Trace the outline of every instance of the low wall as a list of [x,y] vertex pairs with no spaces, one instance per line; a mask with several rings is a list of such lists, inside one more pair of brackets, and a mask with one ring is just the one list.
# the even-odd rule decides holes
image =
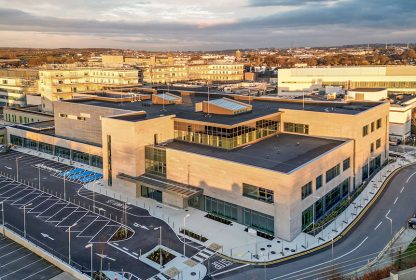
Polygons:
[[[10,239],[31,251],[60,269],[74,277],[81,280],[87,280],[91,278],[82,273],[74,268],[68,264],[57,258],[42,248],[37,246],[14,232],[6,227],[5,230],[5,235]],[[0,226],[0,233],[3,234],[3,226]]]

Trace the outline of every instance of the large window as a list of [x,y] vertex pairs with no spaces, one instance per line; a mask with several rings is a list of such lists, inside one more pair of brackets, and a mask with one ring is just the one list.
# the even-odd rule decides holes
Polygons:
[[369,176],[369,169],[368,164],[365,164],[362,168],[362,180],[364,180],[368,178]]
[[255,186],[249,184],[243,183],[243,196],[244,196],[269,203],[273,203],[273,196],[274,192],[271,190]]
[[310,182],[308,183],[303,186],[302,185],[301,192],[301,196],[302,200],[309,196],[311,193],[312,195],[312,182]]
[[363,138],[364,136],[368,135],[369,131],[369,129],[368,125],[364,126],[363,125],[362,134]]
[[381,118],[377,120],[377,126],[376,124],[377,129],[381,128],[382,126],[382,119]]
[[70,159],[70,149],[64,148],[65,147],[55,146],[55,155],[62,158]]
[[322,187],[323,183],[323,177],[322,175],[318,175],[320,176],[316,177],[316,190],[317,190]]
[[376,149],[380,148],[381,146],[381,138],[380,138],[376,140]]
[[244,224],[248,226],[267,233],[274,235],[274,217],[264,214],[244,207],[243,212],[244,220]]
[[89,164],[89,154],[73,150],[72,153],[72,160],[85,164]]
[[308,226],[312,224],[313,220],[313,205],[312,205],[302,212],[302,229],[304,229],[308,227]]
[[145,146],[145,168],[146,172],[156,175],[166,177],[166,150],[162,148],[159,148],[151,146],[147,146],[146,148]]
[[350,167],[350,158],[348,158],[344,160],[343,163],[343,171],[348,170]]
[[210,126],[199,124],[195,124],[175,121],[174,126],[175,139],[183,141],[218,147],[226,149],[232,149],[265,137],[275,134],[279,131],[279,123],[278,118],[269,120],[265,119],[252,122],[245,125],[232,128],[226,128],[214,126]]
[[237,221],[237,206],[231,203],[226,202],[221,200],[206,196],[205,201],[205,211],[211,213],[221,216],[225,218]]
[[309,125],[305,124],[289,123],[284,123],[284,131],[287,132],[291,132],[305,134],[309,134]]
[[91,155],[91,166],[96,166],[94,167],[102,168],[103,165],[102,158],[101,156]]
[[10,140],[12,145],[21,146],[23,146],[23,138],[18,136],[12,135],[10,135]]
[[45,153],[49,154],[53,154],[53,145],[41,142],[39,142],[39,151]]
[[337,164],[337,165],[330,169],[326,172],[326,183],[328,183],[329,182],[340,174],[340,164]]
[[38,142],[30,139],[24,138],[23,142],[23,146],[26,148],[33,149],[33,150],[37,150],[38,148]]

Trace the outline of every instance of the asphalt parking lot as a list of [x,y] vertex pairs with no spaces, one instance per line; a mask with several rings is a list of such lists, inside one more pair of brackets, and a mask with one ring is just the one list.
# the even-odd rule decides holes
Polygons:
[[50,279],[59,274],[63,272],[62,271],[30,251],[9,239],[2,236],[0,238],[0,279],[5,280],[17,280],[15,279],[23,280],[27,279],[34,280]]
[[89,243],[107,243],[111,238],[123,225],[115,222],[107,218],[94,213],[83,207],[64,200],[58,197],[41,191],[33,187],[16,182],[9,178],[0,175],[0,200],[7,202],[11,205],[19,207],[20,210],[25,206],[28,215],[33,215],[38,218],[59,228],[64,231],[68,231],[70,226],[75,225],[71,230],[76,238],[83,238]]
[[[22,236],[24,227],[24,217],[26,217],[27,238],[63,260],[68,261],[68,251],[71,247],[71,264],[80,270],[89,273],[91,267],[90,262],[90,251],[84,247],[88,244],[93,244],[93,269],[97,270],[102,266],[106,270],[130,272],[134,276],[147,279],[160,272],[138,260],[141,254],[150,250],[159,244],[159,231],[153,229],[163,227],[163,235],[162,244],[178,252],[183,251],[183,239],[177,236],[165,222],[151,216],[146,209],[131,206],[115,197],[108,197],[83,188],[82,182],[62,176],[62,172],[70,171],[81,167],[63,163],[61,159],[46,159],[40,156],[39,152],[31,150],[28,154],[13,150],[8,153],[0,156],[0,201],[4,200],[6,225]],[[125,222],[121,220],[125,215],[126,209],[128,226],[134,231],[134,235],[127,239],[114,242],[109,240]],[[190,240],[186,240],[186,254],[190,257],[203,249]],[[23,214],[23,205],[25,205],[26,215]],[[70,247],[68,241],[69,235],[71,240]]]

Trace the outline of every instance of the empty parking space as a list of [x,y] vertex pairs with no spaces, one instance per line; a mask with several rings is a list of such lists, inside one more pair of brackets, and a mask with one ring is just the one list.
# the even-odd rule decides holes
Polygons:
[[13,280],[17,279],[22,280],[28,279],[35,280],[43,280],[49,279],[63,272],[57,268],[36,255],[30,251],[9,239],[1,236],[0,239],[0,279],[5,280]]
[[76,236],[79,237],[88,237],[93,238],[101,229],[107,225],[109,221],[105,219],[106,220],[99,220],[98,218],[89,225],[82,231]]

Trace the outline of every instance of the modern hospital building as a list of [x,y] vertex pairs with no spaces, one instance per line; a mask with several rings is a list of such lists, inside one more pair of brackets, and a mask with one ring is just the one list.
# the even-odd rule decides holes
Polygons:
[[147,197],[178,208],[194,207],[233,222],[240,223],[254,230],[287,240],[291,240],[312,223],[322,218],[366,180],[378,168],[384,163],[388,155],[388,142],[389,104],[381,102],[319,102],[291,100],[278,100],[273,98],[259,97],[248,100],[248,96],[226,95],[179,91],[167,92],[140,94],[128,97],[105,93],[78,99],[54,101],[54,121],[15,125],[7,128],[7,136],[10,143],[102,168],[106,187],[136,197]]

